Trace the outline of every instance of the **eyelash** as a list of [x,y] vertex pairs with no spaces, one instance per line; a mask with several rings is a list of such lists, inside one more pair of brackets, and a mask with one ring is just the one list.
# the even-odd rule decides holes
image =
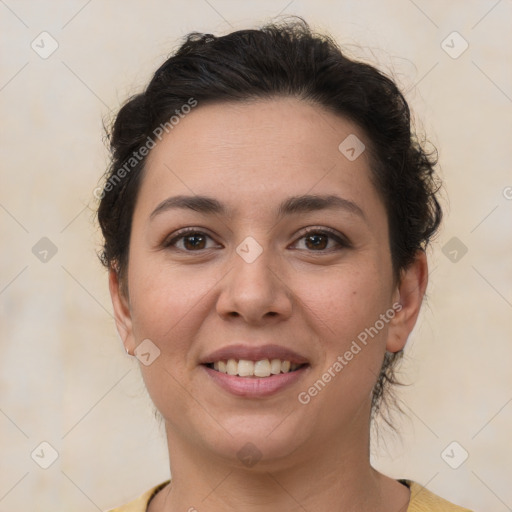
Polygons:
[[[308,228],[300,234],[295,243],[313,234],[327,236],[336,241],[339,247],[319,250],[313,250],[307,251],[313,253],[328,253],[342,248],[346,249],[352,247],[351,243],[345,237],[340,235],[336,232],[328,228],[312,228]],[[169,239],[165,240],[161,245],[165,248],[173,248],[183,252],[193,253],[194,252],[199,253],[209,249],[200,249],[196,251],[183,249],[175,247],[175,244],[186,237],[192,235],[200,235],[213,239],[211,236],[197,228],[184,228],[176,233]]]

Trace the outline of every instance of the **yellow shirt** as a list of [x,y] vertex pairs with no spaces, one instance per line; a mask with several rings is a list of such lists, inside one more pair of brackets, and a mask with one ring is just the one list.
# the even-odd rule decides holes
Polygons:
[[[411,492],[410,502],[408,507],[407,512],[471,512],[470,510],[457,506],[432,493],[418,483],[408,480],[399,480],[409,487]],[[154,496],[160,490],[168,484],[168,480],[152,488],[133,501],[123,506],[111,510],[108,512],[146,512],[149,502]]]

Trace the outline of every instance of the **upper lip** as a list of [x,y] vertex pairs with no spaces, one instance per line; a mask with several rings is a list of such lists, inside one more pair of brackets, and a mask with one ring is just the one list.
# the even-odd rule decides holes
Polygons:
[[233,359],[238,360],[242,359],[246,360],[257,361],[267,359],[279,359],[283,361],[289,361],[296,364],[303,364],[308,363],[307,359],[292,350],[282,346],[270,344],[258,346],[254,346],[240,344],[222,347],[201,358],[200,364],[205,364],[212,363],[223,360]]

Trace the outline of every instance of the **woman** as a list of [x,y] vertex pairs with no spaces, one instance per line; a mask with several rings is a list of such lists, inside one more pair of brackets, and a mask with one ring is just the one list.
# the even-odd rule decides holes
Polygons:
[[107,268],[117,327],[128,353],[137,357],[148,392],[165,423],[172,477],[117,511],[251,511],[346,510],[390,512],[394,511],[463,511],[411,481],[391,479],[372,468],[369,459],[370,424],[394,382],[394,369],[418,316],[427,284],[426,246],[440,224],[441,210],[435,196],[434,158],[426,153],[411,131],[408,104],[393,82],[373,67],[347,58],[330,38],[315,34],[301,21],[235,32],[223,37],[194,33],[157,71],[144,92],[130,99],[118,113],[111,134],[112,161],[101,194],[98,215],[105,241],[102,259]]

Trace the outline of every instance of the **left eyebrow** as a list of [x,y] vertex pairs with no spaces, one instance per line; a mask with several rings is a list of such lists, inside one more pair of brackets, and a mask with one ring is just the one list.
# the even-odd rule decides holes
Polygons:
[[359,216],[365,220],[366,218],[362,209],[355,203],[349,200],[340,197],[336,195],[304,195],[300,196],[294,196],[287,199],[279,206],[278,213],[280,217],[291,214],[298,213],[306,213],[319,210],[328,209],[341,209]]

